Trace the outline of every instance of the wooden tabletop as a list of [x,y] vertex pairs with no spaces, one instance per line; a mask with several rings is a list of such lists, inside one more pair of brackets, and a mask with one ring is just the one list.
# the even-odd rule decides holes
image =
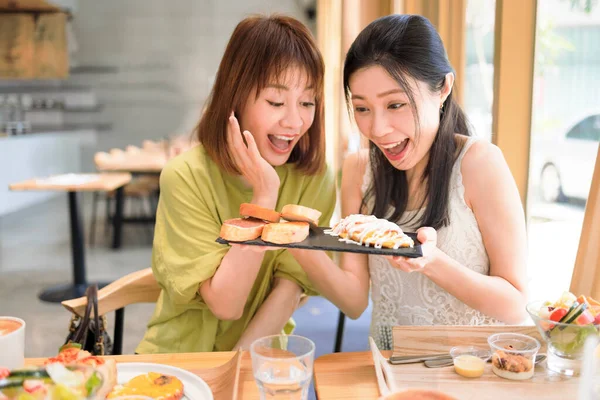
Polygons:
[[[378,399],[379,393],[371,352],[343,352],[325,355],[317,358],[314,365],[314,384],[318,399],[325,400],[350,399]],[[391,351],[381,351],[385,357],[391,356]]]
[[[236,354],[236,352],[208,352],[206,353],[157,354],[151,355],[133,355],[107,356],[107,358],[114,358],[118,363],[129,362],[143,362],[165,364],[173,366],[187,370],[198,375],[200,370],[219,367],[232,359]],[[239,383],[238,400],[250,400],[259,399],[259,392],[253,376],[250,354],[247,351],[242,354]],[[30,358],[26,360],[26,365],[42,365],[47,358]]]
[[98,174],[65,174],[42,178],[31,179],[9,185],[9,189],[13,191],[109,191],[114,190],[125,185],[131,181],[131,174],[127,173],[100,173]]
[[164,164],[154,165],[147,165],[141,164],[139,165],[120,165],[108,167],[97,167],[98,171],[107,172],[129,172],[138,174],[159,175],[162,171]]
[[[578,390],[579,382],[578,378],[570,378],[547,372],[544,365],[536,366],[536,375],[531,379],[524,381],[515,381],[499,378],[492,373],[490,364],[486,365],[485,375],[479,378],[463,378],[455,373],[453,367],[430,369],[419,363],[397,366],[403,370],[394,372],[394,378],[404,389],[421,388],[439,390],[455,396],[460,399],[495,399],[501,392],[509,399],[552,399],[574,398]],[[316,392],[319,399],[333,400],[342,399],[378,399],[380,395],[371,352],[357,352],[353,353],[335,353],[322,356],[317,359],[314,366]],[[391,351],[381,351],[383,357],[389,358]]]

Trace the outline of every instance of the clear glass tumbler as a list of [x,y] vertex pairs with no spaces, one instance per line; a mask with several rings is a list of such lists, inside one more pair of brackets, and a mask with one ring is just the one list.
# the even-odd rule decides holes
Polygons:
[[584,347],[584,359],[583,359],[581,376],[578,400],[595,400],[600,399],[600,337],[596,336],[589,336],[586,340]]
[[312,341],[304,337],[293,335],[274,335],[258,339],[252,343],[250,349],[254,376],[260,391],[261,400],[285,399],[290,400],[306,400],[313,372],[315,345]]

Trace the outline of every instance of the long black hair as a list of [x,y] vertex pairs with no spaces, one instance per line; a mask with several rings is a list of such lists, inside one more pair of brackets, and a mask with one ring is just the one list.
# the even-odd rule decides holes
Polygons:
[[[384,16],[372,22],[358,35],[347,53],[344,66],[343,78],[347,107],[351,110],[351,95],[349,87],[349,80],[353,73],[364,68],[377,65],[385,69],[397,82],[407,95],[414,115],[417,138],[419,133],[419,125],[418,114],[409,82],[410,78],[426,83],[432,92],[438,92],[443,88],[446,75],[454,71],[448,60],[441,38],[427,18],[417,15],[396,15]],[[424,202],[426,208],[419,222],[420,226],[430,226],[436,229],[449,224],[448,200],[451,173],[460,146],[455,140],[455,133],[470,136],[470,132],[465,114],[453,97],[451,92],[445,101],[441,112],[439,129],[429,152],[429,159],[422,178],[426,181]],[[369,157],[373,174],[373,178],[362,200],[361,208],[366,207],[368,199],[373,199],[373,208],[369,211],[378,217],[398,221],[406,210],[408,201],[408,184],[405,171],[399,170],[393,167],[378,147],[370,143]],[[394,211],[389,215],[390,206]]]

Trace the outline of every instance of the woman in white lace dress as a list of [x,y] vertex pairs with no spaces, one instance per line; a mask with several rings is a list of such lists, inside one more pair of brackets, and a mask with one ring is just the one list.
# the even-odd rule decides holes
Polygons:
[[319,291],[351,318],[358,318],[368,305],[369,288],[372,292],[373,306],[371,333],[381,348],[390,348],[390,327],[396,325],[466,325],[503,323],[519,323],[525,319],[526,289],[526,235],[523,209],[516,185],[501,151],[490,143],[472,138],[463,112],[452,95],[455,76],[438,33],[426,18],[413,15],[391,15],[376,20],[363,30],[352,45],[346,57],[344,68],[344,83],[348,104],[360,131],[370,142],[369,150],[350,155],[344,162],[342,184],[342,215],[371,214],[397,222],[405,231],[417,231],[424,255],[416,259],[343,253],[340,269],[321,251],[291,250]]

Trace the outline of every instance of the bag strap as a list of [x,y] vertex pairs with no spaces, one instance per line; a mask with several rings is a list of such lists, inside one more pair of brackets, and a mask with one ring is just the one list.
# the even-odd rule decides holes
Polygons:
[[86,309],[81,321],[75,334],[72,341],[84,345],[87,338],[88,329],[92,307],[92,303],[90,297],[90,286],[86,290],[87,302]]
[[98,312],[98,288],[96,283],[88,288],[90,292],[88,297],[88,301],[91,301],[93,308],[94,312],[95,332],[94,351],[96,355],[104,355],[104,341],[105,319],[104,315],[101,317]]

